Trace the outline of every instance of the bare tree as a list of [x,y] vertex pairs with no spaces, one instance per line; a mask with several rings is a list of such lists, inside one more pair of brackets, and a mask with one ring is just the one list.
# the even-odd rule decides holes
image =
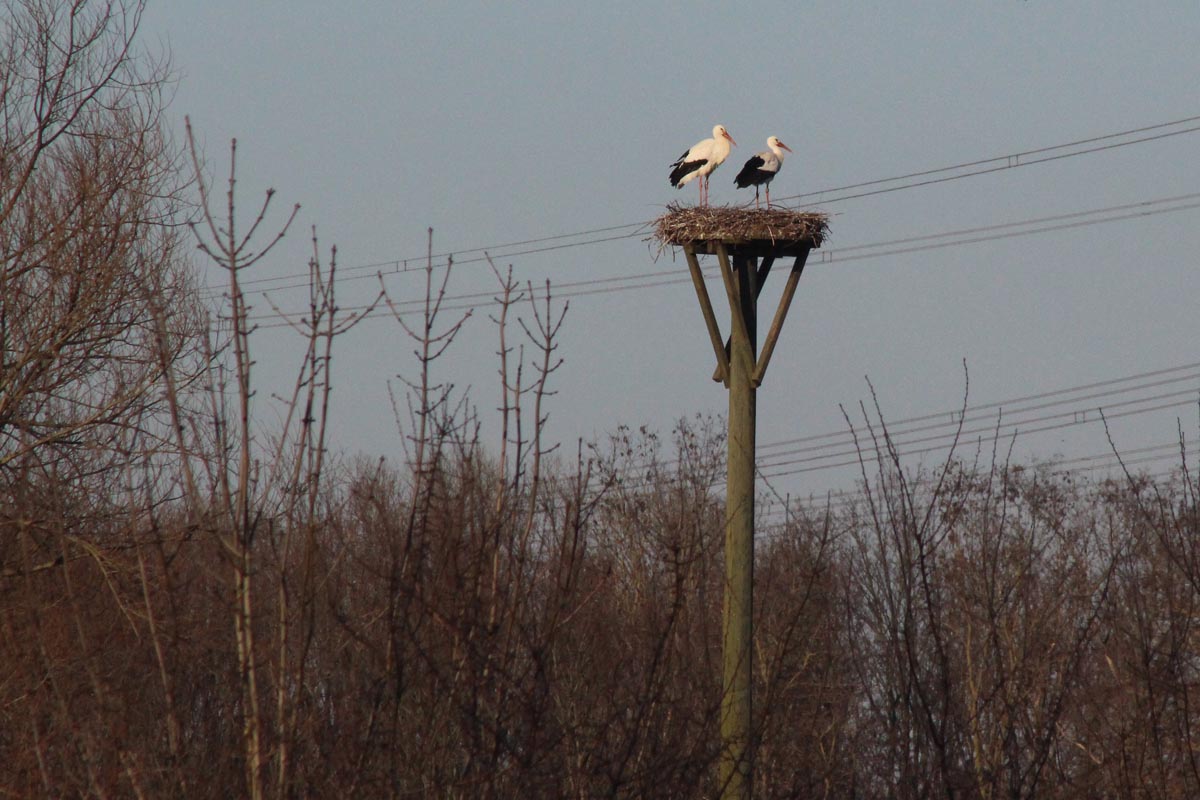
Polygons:
[[[306,459],[299,457],[291,471],[280,456],[267,463],[265,472],[255,466],[258,445],[252,431],[252,371],[250,306],[241,284],[244,272],[263,259],[284,236],[299,210],[297,203],[278,229],[262,246],[255,237],[267,215],[275,190],[269,189],[255,218],[239,233],[236,199],[236,140],[231,144],[230,167],[223,216],[214,210],[189,122],[188,139],[201,200],[201,222],[191,225],[201,249],[228,277],[228,305],[226,316],[232,378],[227,378],[223,361],[214,363],[208,402],[215,447],[206,463],[216,517],[213,530],[231,568],[234,629],[242,707],[242,751],[245,767],[245,793],[252,798],[264,797],[268,754],[264,730],[260,647],[256,637],[260,611],[255,586],[261,568],[255,553],[274,532],[269,505],[273,490],[289,477],[296,481]],[[303,367],[298,387],[307,381],[315,394],[328,363],[316,360],[316,345],[326,332],[321,327],[324,306],[309,322],[310,354]],[[287,765],[286,746],[279,744],[279,783],[286,785]],[[280,632],[279,671],[286,672],[286,626]],[[281,702],[276,706],[277,726],[286,728],[287,707]],[[186,455],[209,455],[208,450],[196,451],[181,437],[180,448]],[[211,498],[194,496],[189,500],[195,508],[209,507]],[[303,452],[313,449],[313,440],[302,434],[300,446]],[[311,405],[306,404],[302,424],[311,422]],[[320,467],[309,464],[309,473],[316,482]],[[225,348],[223,342],[209,345],[212,354]]]
[[5,635],[5,707],[18,711],[22,721],[5,740],[6,789],[17,794],[146,794],[155,783],[144,767],[160,755],[138,725],[162,709],[137,697],[152,662],[136,644],[142,633],[136,560],[147,518],[164,512],[172,478],[164,472],[173,457],[168,413],[159,382],[169,365],[187,382],[200,367],[196,336],[200,319],[176,224],[186,212],[178,152],[161,117],[170,83],[166,64],[134,46],[143,8],[139,3],[31,0],[4,3],[0,36],[0,597]]
[[36,463],[75,471],[80,479],[97,453],[112,452],[122,431],[148,429],[162,406],[156,385],[161,371],[151,305],[171,309],[172,361],[192,340],[197,320],[191,282],[182,268],[174,222],[181,211],[179,159],[161,118],[167,84],[166,66],[132,50],[142,5],[42,0],[4,5],[8,17],[0,44],[0,334],[0,468],[36,452]]

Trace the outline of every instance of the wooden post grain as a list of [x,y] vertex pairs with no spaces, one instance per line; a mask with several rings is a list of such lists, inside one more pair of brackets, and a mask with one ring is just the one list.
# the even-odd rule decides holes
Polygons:
[[[731,311],[729,370],[729,433],[727,445],[727,486],[725,552],[725,586],[723,610],[723,667],[721,728],[723,744],[720,777],[723,798],[745,800],[751,797],[753,752],[752,714],[753,580],[754,548],[756,393],[752,378],[756,362],[756,323],[757,271],[754,257],[736,257],[728,274],[727,286]],[[719,256],[726,263],[729,255],[720,247]]]

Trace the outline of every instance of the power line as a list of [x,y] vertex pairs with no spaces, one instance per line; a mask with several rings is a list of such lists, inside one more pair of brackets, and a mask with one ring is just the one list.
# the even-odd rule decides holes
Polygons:
[[[879,184],[925,177],[953,170],[970,168],[1000,161],[1008,161],[1019,162],[1021,158],[1075,147],[1187,124],[1200,121],[1200,116],[1192,116],[1171,121],[1073,141],[1001,156],[988,158],[942,167],[859,183],[845,185],[820,192],[796,195],[789,199],[815,197],[823,193],[850,191]],[[1180,133],[1195,131],[1191,128]]]
[[[1169,459],[1177,462],[1196,453],[1195,446],[1182,448],[1178,441],[1115,452],[1052,461],[1046,464],[1048,474],[1052,476],[1091,474],[1102,470],[1111,471],[1123,466],[1127,468],[1155,464]],[[797,506],[811,513],[818,510],[822,512],[826,506],[832,509],[846,509],[867,499],[867,492],[861,487],[854,490],[831,492],[824,501],[817,500],[810,494],[808,500],[798,498],[791,500],[793,509]],[[791,516],[791,509],[785,510],[781,505],[777,508],[765,510],[763,516],[768,520],[782,516],[786,518]],[[916,476],[909,481],[909,485],[915,487],[935,485],[939,478]],[[1154,480],[1177,476],[1181,470],[1178,466],[1171,470],[1150,473],[1145,476]],[[779,497],[778,492],[772,489],[774,496]]]
[[[1188,446],[1177,440],[1163,443],[1114,452],[1110,450],[1104,453],[1053,460],[1044,464],[1049,475],[1056,476],[1087,474],[1124,468],[1137,467],[1169,460],[1179,462],[1197,453],[1195,444]],[[860,477],[858,489],[827,492],[825,503],[813,500],[819,495],[810,492],[807,501],[798,498],[792,502],[810,511],[820,507],[823,511],[825,504],[832,508],[848,508],[866,498],[867,492],[862,488]],[[940,479],[936,476],[915,476],[908,479],[910,487],[935,485]],[[861,461],[855,460],[852,464],[856,466],[878,461],[879,455],[872,449]],[[778,476],[764,474],[760,476],[770,492],[782,500],[777,489],[770,483],[770,479]],[[1159,478],[1179,473],[1178,467],[1172,471],[1156,473],[1148,477]],[[914,453],[899,453],[900,459]],[[791,514],[781,508],[776,514]],[[714,488],[722,484],[719,480],[713,483]],[[763,516],[772,516],[770,511]],[[1044,465],[1034,465],[1039,469]]]
[[[1152,395],[1110,404],[1079,406],[1060,413],[1029,418],[1027,414],[1067,403],[1075,403],[1153,389],[1189,380],[1200,380],[1199,362],[1151,371],[970,407],[961,412],[962,425],[979,420],[982,412],[992,409],[1010,408],[1009,412],[998,417],[995,424],[959,431],[959,411],[932,413],[895,421],[882,420],[901,458],[943,451],[978,440],[978,433],[998,438],[1018,435],[1023,436],[1098,422],[1103,409],[1106,419],[1116,419],[1195,404],[1200,400],[1200,385],[1183,390]],[[836,440],[830,443],[759,457],[756,464],[760,477],[767,480],[788,475],[816,472],[859,464],[859,449],[850,430],[842,430],[762,445],[767,448],[805,441]],[[849,449],[823,455],[772,462],[781,455],[812,452],[835,446]],[[652,462],[656,467],[670,469],[679,462],[676,458]],[[905,439],[915,433],[926,433],[939,427],[947,429],[943,434]],[[767,473],[771,467],[807,464],[802,468]],[[937,425],[911,425],[948,416],[952,419]],[[1048,403],[1035,401],[1064,396],[1068,399]],[[910,447],[939,441],[938,445],[915,449]],[[850,456],[854,457],[837,463],[820,463]],[[649,463],[631,465],[634,469],[647,468]],[[1032,428],[1022,427],[1045,422],[1054,423]],[[1174,373],[1186,373],[1172,378],[1160,379]],[[1099,393],[1091,390],[1118,386]],[[718,478],[713,485],[718,487],[723,482]],[[1035,402],[1023,408],[1011,407]],[[1076,459],[1067,459],[1059,463],[1070,463]]]
[[[1183,203],[1200,197],[1200,192],[1091,210],[860,245],[822,252],[822,261],[848,261],[969,244],[1098,224],[1197,208],[1200,203]],[[1193,118],[1015,154],[843,187],[844,190],[933,175],[967,167],[981,166],[1004,159],[1005,163],[965,174],[943,175],[935,180],[922,180],[903,186],[881,188],[878,192],[862,193],[826,200],[831,202],[976,175],[1150,141],[1200,130],[1200,126],[1143,137],[1127,142],[1115,142],[1074,152],[1059,152],[1034,158],[1034,154],[1044,154],[1084,143],[1093,143],[1121,136],[1194,121],[1200,117]],[[618,276],[557,285],[553,291],[557,297],[571,297],[631,290],[687,282],[686,270],[674,270],[654,275]],[[494,246],[498,248],[557,242],[512,253],[502,254],[499,258],[564,249],[639,236],[647,223],[632,223],[569,234],[542,237]],[[449,300],[493,299],[495,291],[451,296]],[[615,231],[626,232],[582,242],[563,242],[587,234],[610,233]],[[486,256],[457,260],[459,264],[486,261]],[[384,265],[399,267],[400,262],[389,262],[351,269],[362,269]],[[1116,415],[1124,416],[1156,409],[1144,409]],[[768,465],[777,467],[792,463],[787,461]],[[821,193],[798,195],[794,199],[814,196]],[[1056,429],[1061,424],[1035,430]],[[470,305],[458,305],[445,308],[466,308]],[[397,304],[415,306],[421,304],[409,302]],[[1166,209],[1155,206],[1177,204]],[[795,474],[794,470],[775,475]],[[484,252],[480,248],[464,252]],[[1157,408],[1176,407],[1178,403]],[[940,448],[926,448],[925,452]]]
[[1101,213],[1113,213],[1145,208],[1151,206],[1195,200],[1200,199],[1200,192],[1123,204],[1097,209],[1046,216],[1012,222],[958,229],[933,234],[929,234],[838,248],[832,252],[840,254],[937,240],[1012,229],[1030,225],[1078,219]]
[[[780,198],[783,202],[805,200],[799,207],[813,206],[818,198],[826,204],[939,183],[1134,145],[1200,131],[1200,124],[1178,130],[1166,130],[1200,121],[1200,115],[1170,121],[1076,140],[1069,142],[895,176],[856,183]],[[638,236],[651,225],[653,221],[640,221],[488,245],[454,251],[461,256],[476,252],[478,256],[454,260],[458,264],[486,262],[485,252],[502,259],[517,256],[590,245]],[[373,273],[391,267],[391,273],[405,272],[410,263],[422,268],[428,258],[432,258],[439,269],[445,267],[454,253],[448,251],[386,260],[342,268],[343,276],[369,270]],[[301,272],[285,276],[244,280],[244,287],[264,286],[297,280]],[[527,246],[593,236],[583,241],[531,248]],[[303,287],[307,283],[273,286],[277,290]],[[514,247],[527,248],[511,253],[498,252]],[[881,187],[872,191],[855,191],[873,186]],[[1112,141],[1131,136],[1138,137],[1127,141]],[[1152,131],[1160,132],[1150,136],[1137,136]],[[614,234],[619,230],[625,233],[598,237],[597,234]],[[884,186],[905,181],[902,185]]]
[[[628,233],[609,236],[577,242],[537,247],[503,254],[495,257],[501,259],[516,256],[536,254],[582,246],[605,243],[638,237],[643,233],[644,224],[638,223],[638,229]],[[387,266],[395,266],[391,271],[374,271],[369,274],[344,276],[346,272],[361,271],[361,268],[339,269],[339,283],[354,282],[404,274],[418,274],[424,272],[425,266],[416,266],[411,270],[399,267],[400,262],[383,262]],[[282,291],[309,287],[306,279],[300,281],[298,272],[290,275],[273,278],[266,278],[240,282],[243,287],[285,280],[296,281],[292,283],[271,287],[271,291]],[[445,261],[435,264],[434,269],[443,269],[450,265],[459,266],[488,262],[488,254],[467,258],[451,258],[452,254],[448,254]],[[219,292],[213,291],[208,297],[218,296]]]
[[[1200,361],[1156,370],[956,409],[944,410],[885,422],[890,434],[902,436],[945,429],[952,434],[962,424],[974,423],[991,416],[992,412],[1002,412],[1001,417],[1010,425],[1026,424],[1032,420],[1020,418],[1032,412],[1087,400],[1097,400],[1176,384],[1186,381],[1200,381]],[[784,456],[811,453],[834,448],[843,448],[853,444],[853,433],[844,429],[769,442],[758,445],[760,467],[771,465],[763,463]],[[1098,405],[1071,408],[1068,412],[1071,416],[1094,412]],[[659,462],[664,466],[671,466],[676,460],[670,459]]]
[[[952,431],[904,440],[893,440],[897,448],[915,445],[927,445],[916,450],[906,450],[900,455],[911,456],[951,449],[965,441],[973,441],[981,434],[999,437],[1007,432],[1024,435],[1053,431],[1100,421],[1100,406],[1034,417],[1026,420],[1002,421],[993,426],[966,428],[960,434]],[[1152,397],[1144,397],[1110,405],[1109,409],[1128,409],[1114,413],[1105,410],[1105,419],[1114,420],[1127,416],[1172,408],[1180,408],[1200,402],[1200,386],[1193,389],[1162,393]],[[851,449],[838,451],[821,456],[808,456],[801,458],[788,458],[783,461],[760,464],[767,476],[797,475],[825,469],[833,469],[858,463],[858,458],[829,464],[829,459],[858,456],[857,446]],[[1159,404],[1144,408],[1128,408],[1151,402]],[[780,467],[791,468],[767,474],[766,470]],[[1021,426],[1035,425],[1030,429]]]
[[[1062,476],[1094,473],[1101,470],[1112,470],[1122,466],[1126,468],[1185,458],[1195,454],[1196,446],[1181,446],[1179,440],[1127,450],[1055,460],[1046,464],[1050,475]],[[839,490],[826,493],[829,507],[845,509],[866,498],[866,491],[860,488],[853,490]],[[793,506],[785,508],[783,504],[784,499],[771,481],[789,473],[769,474],[758,471],[757,478],[780,502],[779,510],[775,514],[789,515]],[[878,461],[881,455],[873,450],[865,451],[861,461],[857,459],[839,466],[857,466]],[[815,493],[810,493],[808,502],[798,498],[790,502],[810,511],[825,508],[814,503]],[[650,487],[653,483],[650,478],[639,481],[627,481],[622,486],[634,491]],[[910,486],[934,485],[939,478],[918,476],[908,480]],[[897,453],[900,459],[913,455],[948,449],[944,447]],[[717,489],[723,485],[723,479],[718,477],[709,484],[708,489]],[[1112,419],[1144,412],[1137,410],[1108,417]],[[1150,476],[1160,478],[1172,474],[1176,471],[1160,472]],[[769,518],[774,515],[767,510],[763,516]]]
[[[979,405],[967,407],[964,413],[973,414],[986,410],[997,410],[1034,401],[1147,379],[1156,378],[1174,373],[1200,369],[1200,361],[1146,372],[1044,392],[1026,395]],[[950,416],[956,422],[955,418],[961,411],[957,409],[950,409],[898,420],[888,424],[892,428]],[[819,440],[841,435],[846,432],[832,432],[778,441],[761,447],[772,447],[808,441]]]
[[[1200,201],[1182,203],[1178,201],[1200,199],[1200,192],[1088,210],[1028,219],[1022,221],[932,234],[821,252],[810,264],[840,263],[933,250],[1085,227],[1200,208]],[[560,299],[686,283],[691,278],[685,268],[658,273],[614,276],[561,283],[552,286],[552,295]],[[446,296],[442,310],[466,310],[480,304],[497,302],[494,290]],[[394,302],[396,308],[414,312],[422,308],[423,300]],[[253,322],[279,318],[279,313],[252,315]],[[362,311],[368,307],[364,306],[342,307],[343,312]],[[262,328],[283,327],[288,322],[263,323]],[[545,299],[544,290],[534,289],[534,299]],[[388,311],[378,308],[368,316],[379,317]],[[853,252],[849,255],[841,255],[849,250],[860,251],[873,247],[870,252]],[[711,265],[704,270],[711,277],[716,268]],[[971,235],[979,230],[992,232]]]
[[[1055,224],[1039,224],[1052,218],[1025,221],[1025,225],[1037,224],[1038,227],[990,234],[920,245],[896,247],[837,259],[836,251],[831,251],[827,254],[821,254],[815,263],[829,263],[835,260],[850,261],[928,251],[964,245],[1080,228],[1096,225],[1200,208],[1200,201],[1171,207],[1127,212],[1098,219],[1078,219],[1072,222],[1063,222]],[[1161,199],[1068,215],[1056,215],[1062,217],[1078,217],[1088,214],[1094,215],[1114,212],[1120,209],[1170,202],[1170,199]],[[1200,197],[1199,194],[1186,197]]]
[[[930,175],[954,171],[980,164],[993,164],[990,166],[935,178],[916,180],[895,186],[834,196],[820,201],[825,204],[867,197],[901,190],[933,185],[1020,167],[1046,163],[1072,157],[1100,152],[1136,144],[1149,142],[1200,131],[1200,125],[1187,128],[1138,138],[1123,142],[1112,143],[1036,158],[1024,158],[1029,155],[1073,146],[1066,144],[953,166],[924,171],[913,175]],[[1148,130],[1198,120],[1200,116],[1143,129]],[[1118,137],[1132,132],[1124,132],[1081,141],[1096,141]],[[791,200],[806,198],[811,195],[797,195],[780,199]],[[807,207],[815,203],[803,203],[796,207]],[[880,181],[863,185],[887,182]]]
[[[1029,435],[1100,422],[1099,409],[1092,407],[1084,410],[1090,413],[1097,412],[1088,417],[1075,413],[1068,413],[977,429],[969,432],[964,431],[962,435],[986,434],[996,439]],[[827,455],[814,460],[828,460],[836,457],[846,459],[832,463],[817,463],[802,467],[771,472],[769,468],[807,461],[803,459],[775,464],[764,464],[761,459],[755,462],[761,478],[766,481],[799,474],[807,474],[877,462],[881,455],[873,447],[860,449],[856,446],[853,450]],[[898,458],[903,459],[940,452],[950,453],[980,439],[963,439],[952,433],[942,436],[917,439],[905,442],[892,441]],[[1142,408],[1128,408],[1123,411],[1105,413],[1104,418],[1110,420],[1125,418],[1167,409],[1195,405],[1200,397],[1195,397],[1196,390],[1152,398],[1144,398],[1110,407],[1118,408],[1175,397],[1182,394],[1193,395],[1187,399],[1162,403]],[[1020,425],[1056,419],[1065,420],[1022,430]],[[948,441],[915,448],[910,446],[940,439]],[[712,489],[723,485],[723,478],[716,478],[712,484]],[[1078,459],[1066,459],[1061,463],[1070,463]],[[660,466],[669,467],[672,462],[668,461]],[[1094,456],[1080,460],[1095,460]]]
[[[1024,407],[1011,401],[1007,404],[991,404],[970,409],[963,412],[949,412],[949,418],[939,422],[915,426],[911,425],[888,423],[889,431],[905,435],[947,428],[956,428],[961,424],[973,423],[985,418],[985,411],[993,410],[1005,417],[1030,413],[1086,400],[1102,399],[1132,392],[1161,387],[1186,381],[1200,381],[1200,372],[1191,371],[1186,374],[1161,380],[1140,383],[1120,388],[1080,395],[1077,390],[1062,390],[1051,393],[1045,393],[1041,397],[1068,395],[1059,399]],[[770,458],[805,453],[842,446],[852,438],[848,432],[843,432],[838,438],[826,435],[829,440],[822,444],[788,448],[763,457]],[[790,442],[782,441],[765,445],[760,449],[773,449],[787,446]],[[933,416],[920,419],[937,419]],[[1070,413],[1079,413],[1079,408]],[[1107,382],[1112,385],[1118,382]]]

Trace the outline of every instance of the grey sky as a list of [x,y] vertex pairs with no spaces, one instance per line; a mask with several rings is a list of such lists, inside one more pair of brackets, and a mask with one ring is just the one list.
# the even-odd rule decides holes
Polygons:
[[[324,248],[336,242],[343,269],[421,256],[427,227],[435,228],[435,251],[457,251],[651,220],[671,201],[696,202],[694,184],[677,193],[666,184],[670,162],[720,122],[740,144],[711,180],[713,203],[747,203],[754,192],[733,189],[736,171],[774,133],[794,149],[771,189],[776,198],[1002,155],[1200,115],[1200,7],[1196,3],[1024,2],[621,4],[435,4],[264,2],[221,2],[152,2],[142,33],[168,44],[181,79],[171,113],[191,116],[218,175],[226,168],[228,138],[238,136],[244,208],[268,185],[278,189],[280,204],[303,203],[297,229],[251,279],[301,275],[309,251],[308,226],[317,224]],[[1197,361],[1198,213],[1195,209],[1127,221],[859,261],[810,264],[759,398],[759,444],[845,429],[838,406],[868,398],[868,375],[890,419],[957,409],[963,393],[963,358],[969,365],[973,406]],[[711,352],[690,284],[575,297],[565,326],[549,433],[569,443],[628,424],[666,431],[679,416],[724,412],[725,392],[711,381]],[[1200,192],[1200,132],[819,207],[834,215],[828,250]],[[381,317],[343,340],[335,365],[336,441],[347,450],[387,455],[400,447],[385,383],[414,366],[399,326]],[[536,285],[679,270],[683,260],[655,253],[642,236],[511,258],[495,247],[498,262]],[[494,329],[481,306],[445,367],[445,377],[470,389],[486,423],[498,402]],[[1083,425],[1022,437],[1017,452],[1034,457],[1102,453],[1108,445],[1099,425]],[[1112,428],[1126,449],[1171,441],[1178,415],[1196,435],[1195,405],[1120,419]],[[256,336],[260,379],[273,384],[290,374],[297,353],[285,332],[269,328]],[[803,494],[845,484],[845,470],[784,475],[774,481],[780,490]],[[457,267],[451,293],[491,292],[496,283],[484,264]],[[344,283],[342,304],[364,302],[378,287],[374,278]],[[401,274],[386,279],[396,299],[413,298],[418,278]],[[296,309],[304,294],[276,288],[273,302]],[[773,304],[782,280],[774,279],[764,302]],[[1068,407],[1118,402],[1111,396]]]

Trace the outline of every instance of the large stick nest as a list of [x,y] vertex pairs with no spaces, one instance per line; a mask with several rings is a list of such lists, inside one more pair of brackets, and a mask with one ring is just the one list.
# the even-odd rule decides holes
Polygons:
[[727,206],[709,207],[682,206],[674,203],[667,206],[667,212],[655,221],[655,236],[663,247],[670,245],[679,246],[701,242],[718,241],[728,245],[767,243],[772,245],[805,244],[818,249],[829,233],[828,214],[780,209],[746,209]]

